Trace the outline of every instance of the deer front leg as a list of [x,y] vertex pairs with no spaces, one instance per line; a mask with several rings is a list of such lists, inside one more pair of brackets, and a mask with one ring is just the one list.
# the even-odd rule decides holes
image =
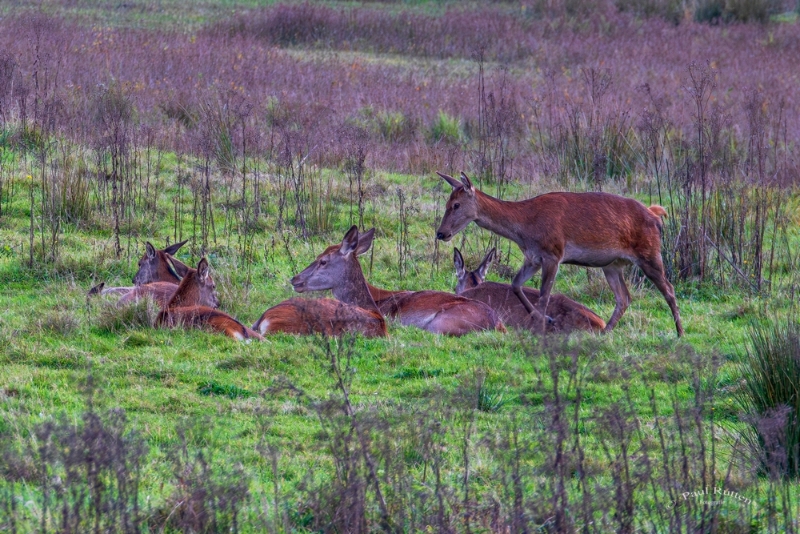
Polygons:
[[559,259],[554,257],[549,258],[543,258],[541,263],[542,267],[542,277],[540,289],[540,299],[538,303],[539,310],[543,316],[547,316],[546,314],[549,303],[551,293],[559,267]]
[[526,310],[535,321],[539,321],[543,325],[547,323],[553,320],[548,318],[533,306],[523,291],[523,287],[526,281],[530,279],[539,269],[541,265],[540,261],[535,264],[526,259],[520,271],[515,276],[512,282],[512,288]]

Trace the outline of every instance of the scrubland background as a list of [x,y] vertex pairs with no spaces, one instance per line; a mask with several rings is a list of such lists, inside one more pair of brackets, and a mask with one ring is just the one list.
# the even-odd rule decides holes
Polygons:
[[[13,532],[427,531],[436,532],[795,532],[798,528],[800,333],[797,325],[800,32],[794,3],[769,0],[536,0],[529,2],[344,2],[300,3],[67,0],[0,4],[0,529]],[[628,275],[634,301],[613,334],[538,338],[525,333],[480,333],[453,340],[392,324],[388,340],[273,337],[264,343],[240,344],[213,333],[153,329],[153,302],[118,310],[112,300],[85,298],[93,284],[128,285],[148,240],[158,247],[188,239],[178,257],[189,265],[208,256],[225,310],[249,325],[267,308],[292,295],[288,279],[353,225],[377,228],[375,246],[361,261],[370,282],[391,289],[453,289],[452,248],[433,239],[450,190],[436,172],[466,172],[483,191],[512,201],[555,190],[613,192],[667,208],[662,252],[687,331],[680,341],[662,296],[633,268]],[[489,278],[508,282],[523,260],[516,246],[472,225],[453,241],[473,268],[493,245],[501,252]],[[555,288],[609,318],[615,301],[601,273],[563,265]]]

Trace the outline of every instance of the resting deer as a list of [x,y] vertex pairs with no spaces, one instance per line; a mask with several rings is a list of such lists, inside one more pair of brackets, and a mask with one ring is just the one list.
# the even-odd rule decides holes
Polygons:
[[[135,286],[115,287],[106,288],[104,283],[95,286],[88,292],[88,296],[117,294],[122,296],[117,305],[122,305],[136,301],[146,296],[152,297],[163,309],[182,278],[190,268],[172,256],[188,241],[183,241],[157,251],[150,242],[146,242],[146,253],[138,262],[139,268],[133,279]],[[156,283],[161,284],[157,286],[149,285]]]
[[229,315],[216,309],[219,305],[214,281],[210,274],[207,260],[203,257],[198,264],[197,269],[188,269],[181,282],[163,310],[158,315],[156,325],[174,327],[179,325],[206,328],[221,333],[238,340],[263,339],[261,335],[248,328]]
[[[490,306],[482,302],[440,291],[427,290],[421,291],[392,291],[378,288],[367,284],[370,293],[383,315],[399,321],[402,325],[420,328],[436,334],[459,336],[475,331],[498,330],[505,332],[505,328],[498,315]],[[373,242],[374,228],[360,235],[356,255],[366,254]]]
[[296,292],[331,290],[338,300],[323,298],[313,299],[293,298],[265,311],[252,328],[266,335],[281,332],[302,335],[321,334],[327,336],[339,336],[346,333],[359,333],[367,337],[387,337],[386,323],[370,294],[355,252],[359,241],[359,231],[354,225],[345,235],[341,244],[328,247],[304,270],[292,278],[291,282]]
[[150,242],[145,242],[146,250],[145,255],[138,261],[138,270],[133,279],[134,285],[138,286],[155,282],[168,282],[179,284],[184,276],[188,273],[190,268],[172,256],[188,241],[183,241],[160,250],[155,249]]
[[[623,269],[628,262],[636,264],[661,292],[671,310],[679,337],[684,333],[673,288],[665,276],[661,255],[662,216],[667,212],[660,206],[647,207],[636,200],[606,193],[582,193],[554,192],[517,202],[503,201],[490,196],[475,188],[467,176],[462,172],[460,182],[445,174],[438,173],[453,189],[436,235],[439,240],[448,241],[471,222],[517,243],[524,255],[524,264],[512,281],[513,290],[528,312],[542,324],[546,322],[546,315],[556,274],[561,263],[602,268],[615,297],[616,307],[604,330],[612,330],[629,305],[631,298],[624,280]],[[521,288],[541,268],[542,274],[540,300],[535,308]]]
[[[506,325],[535,332],[540,331],[540,326],[530,315],[515,294],[512,285],[485,281],[486,274],[495,254],[495,248],[491,249],[477,269],[469,272],[465,269],[463,257],[458,249],[454,247],[454,262],[458,280],[455,292],[458,295],[486,303],[495,310]],[[554,321],[547,325],[547,330],[554,332],[568,332],[576,330],[602,331],[606,325],[602,319],[589,309],[561,294],[553,294],[547,311]],[[524,293],[535,307],[540,299],[540,292],[534,288],[523,287]]]

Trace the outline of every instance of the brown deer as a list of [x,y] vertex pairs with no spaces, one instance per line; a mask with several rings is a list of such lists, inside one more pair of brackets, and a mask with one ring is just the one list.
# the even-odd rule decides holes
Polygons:
[[170,282],[179,284],[184,276],[188,273],[190,268],[172,256],[188,241],[182,241],[182,242],[171,245],[162,250],[158,250],[149,242],[145,243],[146,250],[145,255],[138,261],[138,270],[133,279],[133,283],[137,286],[155,282]]
[[354,225],[345,235],[341,243],[327,248],[304,270],[292,278],[291,282],[296,292],[331,290],[338,301],[324,298],[312,299],[293,298],[265,311],[252,328],[266,335],[281,332],[301,335],[320,334],[327,336],[339,336],[346,333],[359,333],[367,337],[387,337],[386,323],[370,294],[355,252],[359,241],[359,231]]
[[205,328],[222,333],[238,340],[263,339],[261,335],[245,326],[230,315],[215,309],[220,305],[216,294],[216,286],[210,274],[207,260],[202,257],[196,269],[188,269],[177,289],[169,300],[166,306],[159,314],[156,321],[156,325],[174,327],[179,325]]
[[[486,274],[495,254],[495,248],[491,249],[477,269],[469,272],[465,269],[463,257],[458,249],[454,247],[454,262],[458,280],[455,292],[458,295],[486,303],[496,311],[507,326],[538,332],[541,326],[532,318],[516,295],[511,285],[485,281]],[[547,332],[569,332],[575,330],[602,331],[606,325],[602,319],[589,309],[561,294],[552,294],[548,310],[553,321],[547,325]],[[540,299],[540,291],[524,286],[523,290],[531,303],[536,306]]]
[[[421,291],[390,291],[366,284],[382,315],[398,320],[403,326],[411,326],[423,329],[436,334],[459,336],[471,332],[487,330],[499,330],[505,332],[505,328],[497,313],[488,305],[482,302],[440,291],[427,290]],[[360,235],[356,254],[361,255],[368,251],[373,242],[374,228]]]
[[[133,279],[135,286],[112,287],[106,288],[104,282],[90,289],[87,296],[100,295],[123,295],[117,305],[123,305],[140,299],[146,296],[151,296],[163,308],[171,296],[170,290],[173,292],[190,268],[172,256],[188,241],[183,241],[169,246],[161,250],[156,250],[150,242],[146,242],[146,253],[138,262],[139,268]],[[148,287],[148,284],[161,283],[162,285]]]
[[123,306],[137,302],[141,299],[147,297],[152,298],[158,305],[161,310],[166,309],[169,302],[180,285],[170,282],[152,282],[144,285],[132,287],[130,291],[120,297],[116,306]]
[[[513,290],[528,312],[544,325],[555,276],[561,263],[602,268],[615,297],[616,307],[604,330],[612,330],[630,303],[631,298],[624,280],[623,268],[628,262],[637,265],[662,293],[672,312],[678,336],[684,335],[673,287],[666,278],[661,257],[662,216],[667,212],[659,205],[648,208],[636,200],[601,192],[581,193],[555,192],[516,202],[503,201],[490,196],[475,188],[467,176],[462,172],[460,182],[445,174],[438,173],[453,189],[436,235],[439,240],[448,241],[471,222],[517,243],[524,255],[524,264],[512,281]],[[535,309],[522,289],[523,284],[541,269],[542,273],[540,301]]]

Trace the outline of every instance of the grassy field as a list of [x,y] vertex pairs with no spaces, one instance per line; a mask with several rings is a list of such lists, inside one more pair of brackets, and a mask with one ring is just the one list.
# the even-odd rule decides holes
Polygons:
[[[798,530],[797,452],[791,448],[796,397],[755,412],[748,388],[755,325],[796,325],[798,101],[792,100],[799,32],[794,21],[726,24],[748,18],[734,6],[713,26],[687,10],[676,22],[667,2],[643,11],[630,2],[535,2],[531,5],[470,3],[284,4],[78,1],[0,7],[0,195],[0,531],[15,532],[357,532],[381,530],[417,532],[794,532]],[[149,300],[120,310],[112,297],[86,298],[93,284],[129,285],[146,240],[159,247],[188,238],[177,258],[191,266],[208,257],[224,310],[250,326],[264,310],[293,295],[289,280],[353,224],[376,229],[375,245],[361,260],[368,281],[385,289],[454,290],[453,244],[463,251],[468,268],[475,268],[492,245],[500,252],[488,279],[508,282],[523,262],[516,246],[472,225],[447,244],[434,239],[451,188],[434,174],[464,169],[487,193],[514,200],[556,190],[612,192],[667,207],[662,250],[687,333],[677,339],[670,311],[658,291],[634,269],[626,276],[634,301],[613,333],[538,337],[526,332],[485,332],[452,339],[390,322],[388,339],[275,336],[247,345],[207,331],[153,328],[157,307]],[[609,319],[615,299],[600,271],[562,265],[554,288]],[[796,342],[778,375],[795,376]]]

